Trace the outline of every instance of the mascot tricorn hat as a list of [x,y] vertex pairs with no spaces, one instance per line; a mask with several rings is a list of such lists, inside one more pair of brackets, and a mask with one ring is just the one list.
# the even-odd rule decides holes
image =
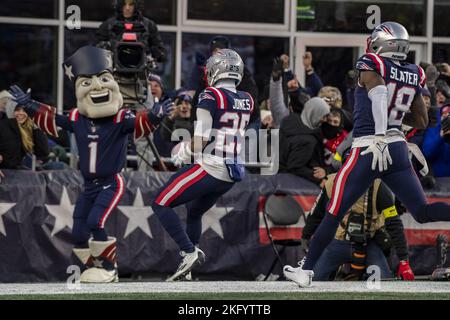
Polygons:
[[66,60],[63,64],[65,75],[68,79],[74,83],[79,76],[90,76],[98,74],[106,69],[112,73],[113,71],[112,59],[109,51],[92,46],[85,46],[76,51],[73,55]]

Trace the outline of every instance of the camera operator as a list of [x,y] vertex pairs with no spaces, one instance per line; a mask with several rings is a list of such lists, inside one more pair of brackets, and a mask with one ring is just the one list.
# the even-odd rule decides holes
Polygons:
[[157,62],[165,62],[167,53],[158,31],[157,25],[151,20],[143,16],[139,9],[140,1],[138,0],[114,0],[114,8],[116,12],[116,16],[109,19],[102,23],[97,32],[97,38],[99,42],[110,42],[114,33],[120,32],[120,26],[125,23],[140,22],[142,23],[148,35],[148,39],[147,43],[149,52]]

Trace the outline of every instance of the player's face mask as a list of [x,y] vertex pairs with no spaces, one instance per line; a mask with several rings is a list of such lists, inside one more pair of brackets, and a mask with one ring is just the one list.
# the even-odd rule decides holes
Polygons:
[[81,114],[89,118],[102,118],[116,115],[124,103],[118,84],[110,72],[106,71],[91,77],[81,76],[76,80],[75,85],[77,103],[77,107],[80,113]]

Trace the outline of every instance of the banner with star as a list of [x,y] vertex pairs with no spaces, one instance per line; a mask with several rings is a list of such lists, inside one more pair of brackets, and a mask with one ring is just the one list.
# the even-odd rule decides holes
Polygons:
[[[79,172],[71,170],[46,172],[4,171],[5,177],[0,185],[0,282],[26,282],[65,281],[68,276],[66,269],[76,261],[72,255],[71,230],[73,226],[72,214],[78,195],[82,189],[83,181]],[[305,211],[309,210],[319,190],[314,184],[292,175],[281,174],[276,176],[248,175],[245,180],[237,184],[214,205],[202,218],[202,235],[200,246],[207,256],[206,263],[195,269],[194,276],[203,279],[228,280],[254,280],[267,272],[274,258],[273,252],[262,232],[260,205],[262,199],[274,193],[293,194]],[[144,172],[124,172],[126,191],[116,210],[111,214],[106,226],[107,232],[118,239],[118,263],[121,276],[147,276],[163,280],[176,269],[180,259],[177,247],[161,226],[159,221],[152,211],[151,204],[157,191],[170,177],[170,173]],[[431,272],[436,264],[433,258],[434,242],[437,234],[447,234],[450,238],[450,223],[438,223],[419,225],[412,220],[408,213],[403,218],[411,250],[411,263],[416,274]],[[430,201],[450,201],[450,179],[438,179],[438,187],[427,194]],[[288,263],[293,264],[302,258],[304,252],[298,247],[287,248],[282,258]],[[175,209],[185,221],[186,211],[184,206]],[[299,236],[305,223],[302,219],[295,227]],[[281,267],[273,271],[281,274]]]

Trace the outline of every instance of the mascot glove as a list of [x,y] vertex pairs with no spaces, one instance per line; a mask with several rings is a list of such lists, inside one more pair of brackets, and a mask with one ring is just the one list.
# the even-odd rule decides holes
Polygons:
[[39,108],[39,102],[35,101],[31,99],[31,91],[29,88],[26,94],[19,86],[15,85],[14,85],[12,86],[11,86],[9,91],[10,93],[13,97],[13,101],[15,101],[18,105],[22,106],[26,109],[32,109],[32,111],[37,111]]
[[161,103],[155,103],[152,109],[152,112],[157,118],[162,119],[166,116],[169,115],[174,107],[174,103],[169,99],[167,99],[167,100]]
[[392,159],[389,152],[388,144],[386,141],[384,136],[375,136],[373,143],[364,151],[360,154],[363,156],[372,152],[373,156],[372,165],[372,170],[376,170],[377,165],[378,163],[378,171],[381,172],[387,170],[389,165],[392,165]]
[[178,152],[173,155],[171,160],[176,167],[180,167],[185,164],[190,164],[191,160],[193,154],[190,147],[190,142],[181,142],[180,145]]
[[409,264],[409,261],[407,260],[402,260],[404,261],[400,261],[397,272],[397,277],[407,281],[413,281],[414,279],[414,274]]

